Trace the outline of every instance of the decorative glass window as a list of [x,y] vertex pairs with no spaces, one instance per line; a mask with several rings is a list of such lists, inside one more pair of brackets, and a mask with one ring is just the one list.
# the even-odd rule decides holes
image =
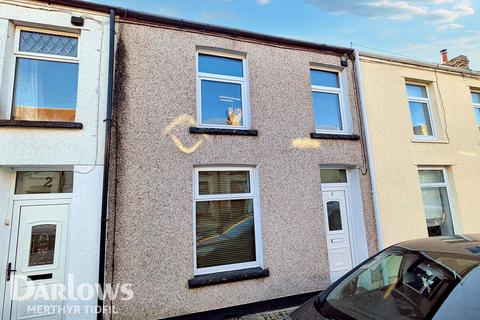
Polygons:
[[322,169],[320,170],[321,178],[321,183],[347,183],[347,177],[346,170],[344,169]]
[[28,266],[34,266],[49,265],[54,263],[55,250],[56,228],[56,224],[42,224],[38,225],[32,226],[31,233],[29,260]]
[[18,171],[16,177],[15,194],[29,194],[52,193],[72,193],[73,187],[73,171]]
[[222,128],[245,128],[249,127],[249,111],[245,59],[239,58],[220,56],[203,53],[198,53],[197,76],[197,122],[199,126]]
[[78,35],[74,34],[18,27],[16,31],[16,49],[14,53],[16,60],[13,103],[12,104],[12,119],[17,120],[42,121],[75,121],[76,113],[78,77]]
[[474,109],[477,124],[480,128],[480,92],[471,92]]
[[422,169],[418,171],[419,175],[424,207],[429,237],[438,236],[454,235],[454,228],[449,198],[448,183],[446,178],[445,169]]
[[216,168],[214,169],[196,169],[195,174],[195,211],[194,215],[195,227],[195,274],[203,274],[248,268],[261,266],[262,259],[260,233],[260,222],[254,170],[250,168]]
[[406,86],[411,119],[415,138],[423,139],[427,138],[428,139],[435,138],[435,133],[432,118],[431,104],[428,96],[427,89],[426,85],[408,84]]
[[343,91],[340,79],[340,73],[338,72],[312,69],[310,69],[312,97],[314,112],[314,119],[316,132],[323,133],[342,133],[346,131],[345,122],[343,95]]

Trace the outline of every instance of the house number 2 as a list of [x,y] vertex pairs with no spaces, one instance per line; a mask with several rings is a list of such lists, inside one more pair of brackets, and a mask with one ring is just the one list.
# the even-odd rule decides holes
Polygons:
[[43,186],[43,187],[47,188],[51,188],[52,186],[52,181],[55,179],[52,177],[47,177],[45,178],[46,182]]

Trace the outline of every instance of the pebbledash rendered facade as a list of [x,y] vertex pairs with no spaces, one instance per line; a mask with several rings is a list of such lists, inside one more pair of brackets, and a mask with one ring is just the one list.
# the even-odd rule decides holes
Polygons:
[[134,299],[110,301],[113,319],[154,319],[193,315],[209,318],[204,312],[280,298],[309,294],[325,288],[334,280],[377,250],[376,230],[367,159],[364,146],[353,50],[304,42],[148,15],[129,11],[117,18],[117,40],[114,113],[115,139],[112,151],[111,194],[108,242],[108,282],[133,284]]

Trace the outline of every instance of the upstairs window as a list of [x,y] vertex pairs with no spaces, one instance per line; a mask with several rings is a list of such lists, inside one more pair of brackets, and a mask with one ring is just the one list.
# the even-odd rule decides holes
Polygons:
[[16,31],[15,52],[15,71],[14,92],[12,110],[12,120],[43,121],[75,121],[76,112],[78,77],[78,35],[74,34],[19,27]]
[[198,53],[197,76],[197,124],[202,127],[225,128],[249,128],[249,112],[245,59],[207,54],[205,53]]
[[411,119],[413,129],[414,137],[418,139],[435,139],[435,133],[432,118],[431,102],[428,96],[427,87],[424,85],[411,84],[407,84],[406,86]]
[[345,123],[345,114],[343,91],[340,74],[339,72],[311,69],[310,71],[311,81],[312,99],[314,111],[314,115],[315,129],[317,133],[342,133],[346,132]]
[[474,109],[477,125],[479,128],[480,126],[480,92],[471,92]]

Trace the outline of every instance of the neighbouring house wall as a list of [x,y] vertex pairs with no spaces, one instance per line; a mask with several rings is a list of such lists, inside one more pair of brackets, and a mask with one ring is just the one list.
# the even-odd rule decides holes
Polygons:
[[[8,97],[13,91],[13,77],[7,76],[13,70],[8,70],[12,57],[13,40],[11,31],[17,26],[27,26],[60,31],[79,32],[79,69],[76,114],[76,121],[83,124],[83,129],[10,127],[0,126],[0,264],[2,268],[0,275],[0,307],[3,307],[3,299],[5,279],[4,267],[8,258],[8,243],[17,239],[10,239],[13,201],[12,197],[15,181],[15,170],[74,170],[73,193],[64,197],[72,197],[69,215],[66,266],[66,273],[74,276],[74,286],[86,283],[94,285],[98,282],[100,219],[102,193],[103,159],[107,88],[109,19],[107,15],[34,1],[1,1],[0,6],[0,89],[0,120],[10,120],[9,106],[12,100]],[[97,297],[86,300],[66,301],[65,306],[97,306]],[[95,319],[97,314],[91,313],[65,315],[65,319]],[[73,15],[83,17],[85,22],[83,27],[72,26],[70,19]],[[29,235],[20,235],[23,239]]]
[[[0,3],[0,76],[1,100],[0,111],[1,119],[10,119],[8,111],[11,104],[10,96],[13,89],[13,73],[8,69],[11,65],[13,39],[8,36],[9,26],[12,30],[15,25],[24,25],[47,29],[76,32],[80,32],[79,43],[79,66],[76,117],[75,121],[83,124],[83,130],[69,130],[37,128],[33,129],[0,127],[0,165],[31,165],[36,164],[49,165],[53,164],[72,165],[86,165],[103,164],[104,136],[105,128],[106,96],[108,65],[108,47],[109,21],[108,16],[62,7],[50,6],[36,2],[21,1],[9,3]],[[84,17],[85,23],[83,27],[74,27],[70,21],[72,14]]]
[[[480,88],[480,79],[455,73],[448,73],[440,70],[435,73],[434,69],[422,68],[361,57],[364,89],[372,149],[372,154],[378,188],[381,229],[386,246],[408,239],[424,237],[428,235],[418,174],[418,166],[442,166],[447,168],[452,197],[451,201],[457,222],[456,233],[478,233],[480,229],[480,199],[477,194],[480,189],[480,133],[475,119],[470,91],[471,87]],[[406,79],[422,81],[428,84],[436,126],[439,137],[437,142],[414,142],[405,85]]]
[[[361,141],[313,140],[309,136],[314,130],[309,63],[319,63],[340,66],[339,56],[284,48],[192,32],[129,24],[121,27],[121,34],[118,47],[123,53],[116,58],[124,70],[116,79],[116,96],[121,95],[115,106],[117,138],[116,148],[116,208],[111,208],[110,224],[115,223],[115,230],[110,229],[109,240],[115,239],[114,257],[114,270],[108,270],[115,283],[133,283],[134,299],[129,301],[114,301],[116,319],[154,319],[186,314],[314,291],[324,288],[330,283],[321,195],[320,164],[346,164],[358,167],[364,166]],[[193,170],[196,165],[254,165],[258,170],[264,267],[269,269],[270,276],[260,279],[189,289],[187,282],[193,275],[194,264],[193,235]],[[241,51],[247,53],[252,127],[258,130],[258,136],[222,136],[189,134],[188,127],[195,126],[196,68],[196,45]],[[375,227],[368,175],[360,175],[360,179],[370,255],[376,251]],[[348,78],[354,128],[352,133],[360,134],[353,75],[353,63],[349,59]]]

